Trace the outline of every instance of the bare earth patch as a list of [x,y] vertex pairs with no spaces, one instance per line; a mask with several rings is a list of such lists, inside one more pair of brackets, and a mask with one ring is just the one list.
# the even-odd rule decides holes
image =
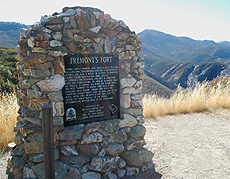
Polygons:
[[[180,179],[184,178],[189,179],[200,178],[204,179],[219,178],[230,178],[230,110],[219,110],[219,111],[171,116],[152,118],[154,119],[147,119],[145,125],[147,132],[145,138],[147,143],[146,148],[147,148],[155,153],[153,160],[155,166],[155,170],[159,173],[156,173],[152,170],[148,171],[143,174],[136,177],[128,177],[126,178],[152,179],[156,179],[160,178],[165,179]],[[8,177],[5,175],[7,159],[11,154],[7,153],[0,156],[0,179],[4,179]]]
[[7,177],[6,173],[7,161],[10,156],[10,152],[5,152],[7,153],[0,154],[0,179],[6,179]]
[[220,110],[207,113],[209,112],[202,113],[188,114],[175,116],[159,117],[151,119],[147,119],[145,125],[147,129],[146,140],[148,149],[152,150],[155,154],[153,161],[156,171],[163,175],[161,179],[180,179],[184,178],[189,179],[200,178],[204,179],[217,178],[230,178],[230,110]]

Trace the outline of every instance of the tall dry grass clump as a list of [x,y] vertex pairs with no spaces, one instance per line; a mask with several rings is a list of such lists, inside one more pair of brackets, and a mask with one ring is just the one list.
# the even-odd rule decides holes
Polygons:
[[160,116],[175,114],[187,113],[200,112],[210,109],[221,108],[230,108],[230,78],[224,77],[218,77],[210,82],[206,82],[201,84],[196,84],[195,88],[182,89],[180,86],[171,98],[163,98],[156,95],[145,95],[143,100],[144,104],[144,114],[145,118]]
[[18,114],[17,115],[18,107],[17,103],[16,94],[14,93],[0,93],[0,151],[4,151],[6,148],[8,143],[12,142],[14,138],[14,127],[16,123]]

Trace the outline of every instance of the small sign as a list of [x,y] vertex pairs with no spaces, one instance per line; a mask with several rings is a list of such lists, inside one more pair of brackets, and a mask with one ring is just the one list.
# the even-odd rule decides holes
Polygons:
[[65,65],[65,86],[63,87],[64,109],[65,110],[64,119],[65,126],[96,121],[111,119],[120,118],[120,100],[119,96],[120,92],[119,79],[119,60],[117,54],[76,54],[74,55],[69,55],[64,57]]

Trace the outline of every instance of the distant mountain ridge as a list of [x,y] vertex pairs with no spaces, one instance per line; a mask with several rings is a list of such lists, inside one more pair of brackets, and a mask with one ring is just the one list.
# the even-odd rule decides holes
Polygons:
[[230,42],[228,41],[223,41],[218,43],[220,43],[220,44],[230,47]]
[[184,63],[185,62],[210,62],[216,59],[221,58],[230,58],[230,42],[226,42],[217,43],[213,41],[209,40],[194,40],[190,38],[186,37],[178,37],[168,34],[154,30],[144,30],[137,35],[142,40],[143,44],[143,51],[142,51],[145,55],[153,57],[157,59],[160,59],[172,62]]
[[180,85],[185,88],[190,86],[194,86],[195,83],[200,82],[207,80],[211,80],[222,74],[226,75],[230,75],[230,42],[225,41],[217,43],[213,41],[207,40],[194,40],[190,38],[186,37],[178,37],[168,34],[154,30],[144,30],[137,35],[142,41],[142,53],[145,60],[145,70],[147,76],[154,79],[158,81],[158,82],[163,81],[165,85],[171,89],[175,89],[175,86]]
[[21,24],[22,23],[10,22],[4,22],[0,21],[0,46],[13,48],[17,45],[17,41],[20,39],[20,35],[21,29],[26,28],[26,29],[30,27],[29,25]]

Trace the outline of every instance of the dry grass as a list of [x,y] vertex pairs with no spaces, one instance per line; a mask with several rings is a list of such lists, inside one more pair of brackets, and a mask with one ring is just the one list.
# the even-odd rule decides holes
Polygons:
[[17,119],[18,113],[17,115],[18,107],[15,93],[8,93],[10,94],[4,93],[0,93],[0,151],[4,151],[6,148],[8,143],[13,142],[14,136],[14,127],[17,121]]
[[168,99],[159,97],[156,95],[146,95],[143,100],[144,104],[144,114],[145,118],[168,115],[177,114],[187,113],[200,112],[210,109],[223,108],[230,108],[230,78],[224,77],[218,77],[212,81],[196,85],[194,89],[190,88],[184,90],[179,87],[178,89],[172,97]]

